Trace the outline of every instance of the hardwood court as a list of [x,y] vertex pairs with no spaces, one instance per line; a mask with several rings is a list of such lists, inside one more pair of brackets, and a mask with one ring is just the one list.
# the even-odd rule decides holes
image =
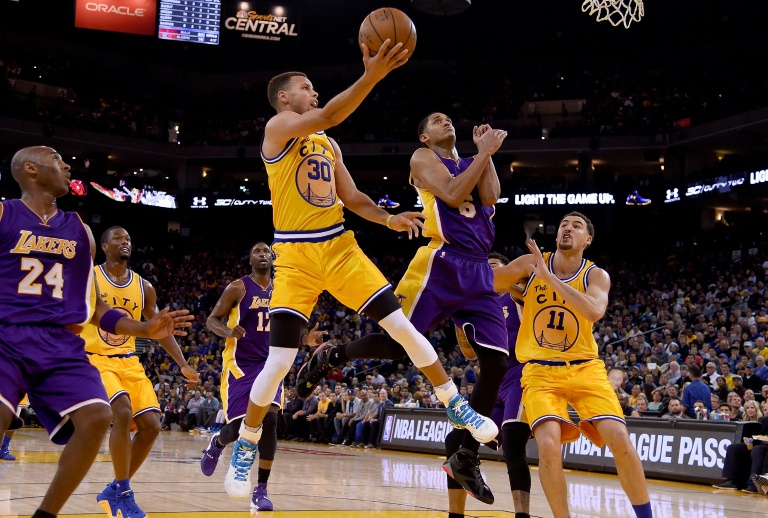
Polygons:
[[[254,513],[277,518],[320,518],[445,517],[447,506],[445,475],[441,468],[442,459],[431,455],[313,445],[294,442],[280,442],[269,486],[269,495],[275,506],[276,512]],[[214,476],[207,479],[199,470],[200,451],[207,446],[208,438],[179,432],[162,432],[146,464],[132,481],[137,502],[151,517],[230,518],[251,516],[248,501],[233,501],[226,494],[222,485],[232,447],[226,451]],[[30,516],[36,509],[54,473],[60,449],[49,442],[44,432],[38,429],[24,429],[16,433],[11,449],[18,458],[16,462],[0,462],[0,518]],[[768,497],[721,491],[707,486],[649,480],[649,489],[656,518],[705,518],[724,517],[755,518],[768,516]],[[633,517],[634,513],[615,476],[571,471],[567,473],[572,517]],[[102,446],[102,452],[83,483],[65,506],[62,516],[104,516],[94,499],[113,475],[106,442]],[[510,517],[514,516],[505,467],[501,462],[486,461],[483,470],[497,500],[492,507],[468,498],[468,516],[487,517]],[[543,517],[551,516],[534,467],[530,514]]]

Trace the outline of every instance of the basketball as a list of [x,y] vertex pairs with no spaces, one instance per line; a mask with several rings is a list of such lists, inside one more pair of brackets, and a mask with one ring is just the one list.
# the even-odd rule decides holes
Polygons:
[[370,13],[362,22],[359,33],[359,41],[361,48],[363,43],[367,45],[371,56],[376,54],[385,40],[390,39],[389,49],[393,48],[397,43],[402,43],[404,48],[411,54],[415,50],[417,36],[415,26],[409,17],[403,12],[394,8],[381,8]]

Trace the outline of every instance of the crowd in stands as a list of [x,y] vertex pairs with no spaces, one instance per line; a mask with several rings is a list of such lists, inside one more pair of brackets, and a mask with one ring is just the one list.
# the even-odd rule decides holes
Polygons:
[[[344,142],[401,142],[414,140],[417,123],[424,115],[423,99],[412,93],[436,76],[452,86],[430,91],[430,106],[450,113],[459,127],[485,121],[509,131],[509,138],[540,138],[545,124],[550,138],[583,136],[664,134],[764,105],[763,84],[749,62],[727,59],[712,67],[658,60],[637,67],[614,61],[577,60],[564,64],[562,60],[523,58],[512,63],[496,62],[491,66],[484,62],[453,64],[421,63],[399,71],[398,79],[379,87],[355,114],[333,131],[335,137]],[[205,91],[205,86],[190,82],[180,89],[177,74],[169,73],[165,82],[153,80],[152,88],[136,89],[134,83],[115,80],[116,73],[143,73],[142,69],[120,71],[95,58],[67,55],[66,51],[42,50],[5,43],[0,49],[0,109],[9,116],[119,135],[192,146],[221,145],[259,145],[264,124],[274,111],[266,102],[266,81],[234,82],[227,90]],[[555,122],[543,123],[538,113],[523,112],[524,103],[571,99],[583,101],[581,113],[569,113],[565,108]],[[355,79],[353,71],[314,78],[326,101],[332,92],[339,92]],[[53,99],[43,96],[28,84],[49,85],[59,92]],[[717,55],[707,59],[718,62]],[[484,81],[474,79],[481,73]]]

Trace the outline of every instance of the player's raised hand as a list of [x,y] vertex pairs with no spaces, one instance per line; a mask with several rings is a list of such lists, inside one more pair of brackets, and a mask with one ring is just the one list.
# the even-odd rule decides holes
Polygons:
[[482,135],[491,129],[490,125],[486,124],[481,124],[483,125],[473,127],[473,141],[477,147],[478,141]]
[[246,335],[246,331],[245,330],[242,326],[238,325],[235,326],[235,327],[230,330],[229,337],[231,338],[238,339],[242,338]]
[[189,310],[171,311],[168,306],[154,315],[151,319],[146,322],[147,326],[146,335],[149,338],[158,339],[163,338],[172,334],[178,336],[186,336],[187,332],[184,329],[192,326],[191,322],[195,316],[189,315]]
[[543,256],[535,240],[529,239],[526,243],[527,247],[533,256],[535,262],[531,264],[532,269],[532,273],[545,280],[551,275],[544,260]]
[[318,345],[323,343],[323,337],[328,335],[328,332],[325,330],[318,330],[319,326],[319,322],[316,322],[313,328],[308,332],[307,341],[307,345]]
[[477,146],[479,152],[486,152],[492,155],[500,148],[507,135],[507,132],[503,130],[489,128],[489,129],[476,138],[473,136],[473,140]]
[[363,58],[365,69],[365,74],[377,82],[384,78],[391,71],[403,65],[408,61],[409,55],[408,50],[402,48],[404,44],[398,43],[390,49],[387,49],[392,40],[386,39],[375,55],[369,55],[371,54],[366,44],[362,43]]
[[426,228],[422,220],[426,219],[426,215],[420,212],[414,212],[408,211],[395,215],[389,219],[388,226],[393,230],[400,232],[407,232],[410,240],[414,237],[420,237],[419,228],[424,229]]

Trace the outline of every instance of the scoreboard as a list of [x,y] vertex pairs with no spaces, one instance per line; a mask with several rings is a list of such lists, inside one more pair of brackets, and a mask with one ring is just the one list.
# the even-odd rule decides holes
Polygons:
[[220,38],[221,0],[159,0],[159,11],[158,38],[165,39],[207,44],[218,45]]

